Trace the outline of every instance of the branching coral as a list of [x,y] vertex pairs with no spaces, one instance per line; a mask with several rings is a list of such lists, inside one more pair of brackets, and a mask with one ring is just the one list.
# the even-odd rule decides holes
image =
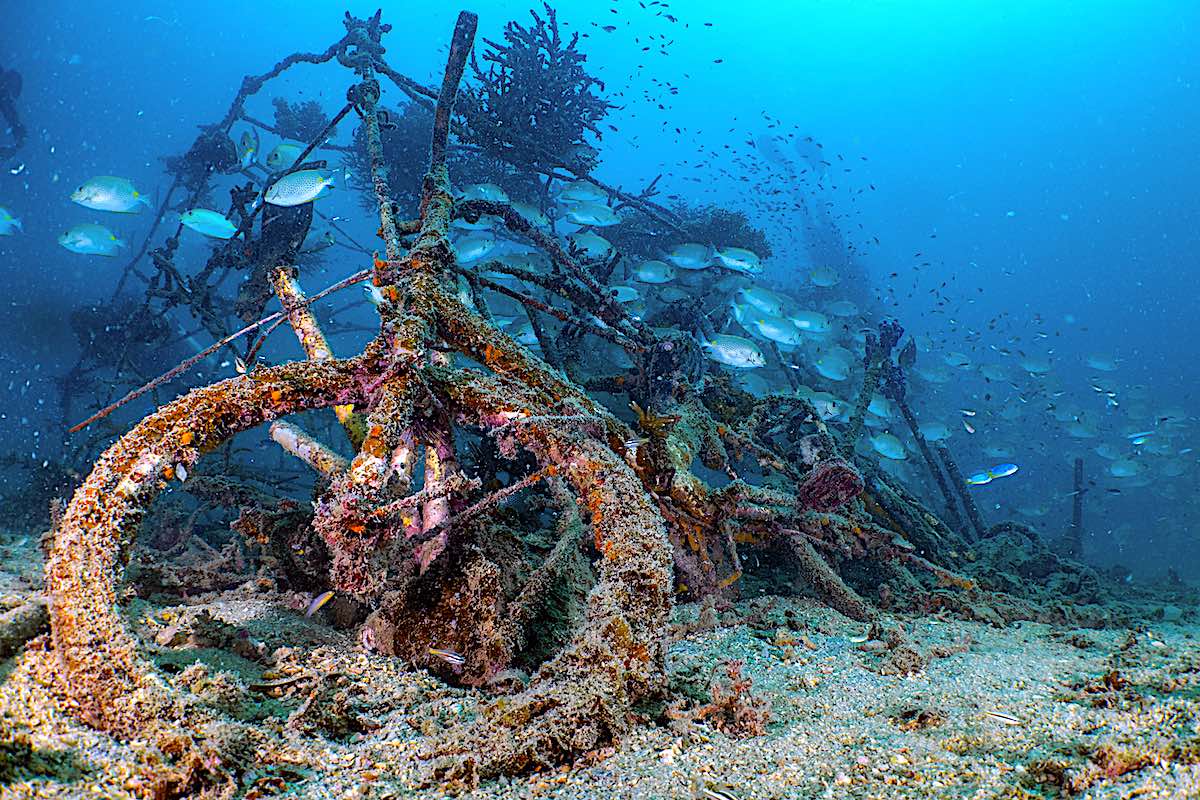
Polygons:
[[465,88],[460,107],[466,123],[463,139],[514,165],[525,168],[570,165],[588,172],[594,165],[594,157],[588,154],[584,135],[589,132],[599,137],[598,125],[610,106],[593,92],[593,87],[603,90],[603,84],[583,70],[586,57],[578,50],[579,34],[566,41],[561,38],[554,9],[545,4],[545,17],[530,11],[533,21],[528,27],[512,22],[505,24],[503,44],[485,40],[490,49],[482,55],[486,71],[473,59],[471,63],[475,81]]

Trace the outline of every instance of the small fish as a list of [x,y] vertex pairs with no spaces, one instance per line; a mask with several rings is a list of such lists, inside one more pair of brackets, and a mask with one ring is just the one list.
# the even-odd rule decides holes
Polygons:
[[58,243],[65,248],[73,252],[86,255],[99,255],[109,257],[115,257],[119,249],[127,246],[125,242],[104,226],[90,223],[82,223],[74,226],[58,237]]
[[969,409],[960,409],[960,413],[968,417],[973,417],[977,415],[977,411]]
[[723,249],[718,248],[714,249],[713,254],[717,261],[726,268],[752,275],[760,274],[763,270],[760,258],[756,253],[744,248],[731,247]]
[[239,356],[235,356],[234,363],[236,373],[240,375],[246,374],[247,370],[247,366],[244,360]]
[[588,225],[596,227],[605,227],[619,224],[622,220],[615,211],[606,205],[588,202],[575,203],[567,209],[566,217],[569,221],[578,225]]
[[697,777],[692,777],[689,782],[693,800],[739,800],[726,786],[707,781],[703,782]]
[[891,460],[903,460],[907,459],[907,453],[902,443],[897,437],[890,433],[886,432],[881,432],[870,437],[869,441],[873,449],[879,454]]
[[242,133],[238,144],[239,161],[243,169],[249,168],[257,156],[260,144],[259,134],[256,128],[252,127]]
[[113,176],[97,176],[80,185],[70,196],[71,200],[87,208],[120,213],[138,213],[142,207],[149,207],[150,203],[149,199],[136,190],[129,179]]
[[976,433],[976,429],[964,418],[962,421],[963,426],[967,433],[972,434]]
[[676,277],[676,271],[674,267],[662,261],[656,260],[644,261],[631,275],[635,281],[650,284],[664,284],[673,281]]
[[675,246],[665,253],[664,260],[681,269],[694,270],[702,270],[711,266],[711,255],[710,250],[707,246],[697,243],[684,243]]
[[461,195],[462,199],[469,200],[482,200],[501,203],[509,203],[510,199],[504,189],[497,185],[492,183],[480,183],[466,186]]
[[1019,469],[1018,465],[1010,463],[1006,463],[995,466],[986,471],[995,479],[1011,476],[1016,473]]
[[818,267],[810,272],[810,279],[813,285],[822,288],[830,288],[836,285],[840,282],[840,277],[836,271],[829,267]]
[[718,334],[700,343],[708,358],[726,365],[739,368],[756,368],[765,366],[766,362],[764,355],[754,342],[743,337],[729,334]]
[[188,473],[184,464],[180,463],[175,466],[174,471],[176,476],[181,483],[186,481],[188,477]]
[[851,637],[847,638],[850,643],[859,644],[864,643],[869,640],[869,636],[865,634]]
[[180,218],[180,222],[185,226],[199,233],[212,238],[229,239],[233,237],[239,228],[223,215],[215,211],[201,208],[194,208],[183,213]]
[[264,199],[267,204],[285,207],[292,207],[309,203],[322,196],[325,190],[334,188],[334,178],[323,176],[319,170],[303,170],[286,175],[267,189]]
[[20,219],[14,217],[5,207],[0,207],[0,236],[5,235],[12,235],[14,231],[23,231],[23,226]]
[[428,653],[438,658],[453,666],[458,667],[463,666],[466,662],[465,656],[451,650],[432,647],[428,647]]
[[585,180],[578,180],[567,184],[557,195],[557,201],[564,203],[589,202],[606,202],[608,198],[607,193],[597,185]]
[[472,235],[463,237],[456,240],[453,245],[460,261],[465,263],[477,261],[490,253],[496,247],[496,241],[493,235]]
[[989,710],[984,713],[988,717],[1003,724],[1011,726],[1017,726],[1022,724],[1020,719],[1007,713],[995,710]]
[[969,476],[966,480],[966,484],[970,486],[980,486],[988,484],[993,480],[993,476],[986,472],[982,472]]
[[295,164],[297,159],[304,149],[302,145],[285,142],[278,145],[268,154],[265,160],[266,166],[273,172],[278,172],[289,168]]
[[371,283],[362,288],[369,302],[376,307],[384,305],[387,301],[379,288]]
[[596,260],[607,258],[614,246],[605,238],[591,231],[584,231],[569,235],[567,239],[587,257]]
[[310,618],[334,597],[334,591],[330,590],[326,590],[313,598],[306,610],[305,617]]
[[619,285],[608,287],[608,291],[618,303],[631,303],[636,301],[641,297],[637,289],[629,286],[623,286]]

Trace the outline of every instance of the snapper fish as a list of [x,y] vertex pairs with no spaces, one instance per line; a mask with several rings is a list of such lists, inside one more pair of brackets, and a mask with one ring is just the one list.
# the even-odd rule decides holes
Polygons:
[[840,282],[840,277],[835,269],[828,267],[819,267],[814,269],[810,273],[810,279],[813,285],[822,288],[830,288],[836,285]]
[[948,426],[940,422],[921,423],[918,427],[923,438],[927,441],[935,442],[947,440],[951,435],[951,432]]
[[283,142],[275,146],[267,156],[264,163],[273,172],[278,172],[293,167],[305,147],[299,144]]
[[682,243],[674,246],[664,255],[664,259],[678,268],[688,270],[702,270],[711,266],[711,255],[710,250],[707,246],[697,243]]
[[596,227],[605,227],[619,224],[621,220],[618,214],[611,207],[599,203],[587,202],[580,202],[569,207],[566,212],[566,218],[571,222],[578,225],[584,225]]
[[464,188],[461,197],[466,200],[482,200],[503,203],[509,203],[509,197],[505,191],[498,185],[491,183],[480,183],[470,185]]
[[834,381],[843,381],[848,379],[853,361],[853,354],[844,348],[835,346],[822,353],[814,363],[814,369],[821,376]]
[[551,221],[538,207],[531,204],[520,201],[512,201],[510,204],[514,211],[523,217],[536,228],[544,230],[551,228]]
[[[300,252],[309,254],[319,252],[337,244],[337,240],[332,230],[326,229],[316,234],[316,238],[309,244],[303,248]],[[309,238],[312,238],[312,234],[316,231],[310,231]]]
[[567,236],[569,241],[587,257],[594,260],[601,260],[608,257],[614,247],[607,239],[591,231],[584,231]]
[[827,304],[823,307],[830,315],[841,318],[848,318],[857,316],[859,312],[858,307],[852,301],[846,300],[839,300]]
[[744,248],[731,247],[726,249],[714,248],[713,255],[719,264],[729,269],[752,275],[759,275],[763,270],[760,258],[756,253]]
[[677,275],[674,267],[662,261],[656,260],[651,260],[644,262],[633,271],[633,279],[641,283],[654,284],[664,284],[673,281]]
[[752,333],[756,333],[767,339],[781,344],[794,345],[800,344],[803,339],[803,334],[791,321],[785,318],[760,313],[757,317],[751,319],[749,327]]
[[557,195],[557,201],[564,203],[605,203],[608,198],[607,193],[594,183],[584,180],[576,180],[565,185]]
[[1048,374],[1051,370],[1050,362],[1045,360],[1032,358],[1026,358],[1019,361],[1019,366],[1030,374],[1035,376]]
[[763,353],[754,342],[746,338],[730,334],[718,334],[701,340],[701,346],[708,358],[719,363],[738,368],[756,368],[765,366],[766,362]]
[[105,226],[91,223],[84,223],[73,226],[58,237],[58,243],[65,248],[75,253],[87,255],[99,255],[109,257],[115,257],[119,249],[128,245]]
[[23,226],[20,219],[16,218],[5,208],[0,205],[0,235],[11,235],[16,231],[23,231]]
[[185,226],[208,237],[223,239],[229,239],[233,237],[239,228],[223,215],[215,211],[199,208],[193,208],[181,214],[180,222]]
[[494,237],[489,235],[471,235],[457,239],[453,245],[460,261],[465,263],[477,261],[490,253],[496,247],[496,241]]
[[238,145],[238,156],[240,165],[244,169],[248,169],[254,162],[259,152],[260,146],[260,140],[257,128],[251,127],[250,129],[243,131],[240,137]]
[[825,333],[831,330],[831,324],[828,318],[824,315],[818,312],[812,311],[800,311],[789,318],[798,329],[811,334],[820,334]]
[[619,285],[607,287],[609,292],[619,303],[630,303],[640,299],[640,295],[637,289],[632,287]]
[[743,303],[754,307],[766,314],[777,316],[783,316],[783,309],[789,302],[788,298],[775,292],[759,287],[752,286],[739,291],[737,296]]
[[139,213],[142,207],[150,207],[149,199],[136,190],[131,181],[125,178],[114,176],[97,176],[87,181],[71,193],[70,199],[78,204],[90,209],[122,213]]
[[1119,459],[1110,464],[1108,470],[1113,477],[1124,478],[1134,477],[1140,474],[1143,470],[1142,465],[1137,462],[1130,459]]
[[894,435],[888,432],[881,432],[870,437],[869,441],[874,451],[880,455],[891,460],[907,460],[907,453],[902,442]]
[[277,206],[292,207],[312,202],[325,194],[325,190],[334,188],[334,178],[323,176],[319,170],[301,170],[284,176],[269,187],[264,198],[266,203]]

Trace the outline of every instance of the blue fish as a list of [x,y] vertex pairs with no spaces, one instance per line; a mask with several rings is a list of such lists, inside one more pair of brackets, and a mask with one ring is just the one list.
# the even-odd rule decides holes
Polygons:
[[986,485],[992,481],[993,477],[990,473],[986,471],[972,475],[966,479],[967,485],[976,486]]
[[992,478],[996,479],[1010,476],[1016,473],[1019,469],[1018,465],[1010,463],[1005,463],[990,468],[987,472]]

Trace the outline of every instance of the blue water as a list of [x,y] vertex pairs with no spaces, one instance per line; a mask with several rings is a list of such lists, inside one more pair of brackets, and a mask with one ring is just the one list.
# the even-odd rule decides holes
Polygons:
[[[860,306],[898,317],[929,348],[917,361],[950,372],[946,384],[913,383],[913,407],[955,430],[950,444],[965,474],[1011,460],[1021,472],[973,491],[990,522],[1014,516],[1055,538],[1070,520],[1071,460],[1082,455],[1090,482],[1084,509],[1088,561],[1101,566],[1119,564],[1150,580],[1171,566],[1185,577],[1200,577],[1196,543],[1196,390],[1200,164],[1196,157],[1199,6],[1193,3],[777,2],[640,4],[634,0],[559,3],[563,30],[583,33],[581,48],[615,108],[602,125],[600,179],[637,190],[659,173],[662,195],[743,210],[769,234],[773,251],[764,280],[779,289],[836,300],[806,285],[813,255],[791,196],[827,209],[849,249],[831,255],[866,276]],[[151,219],[90,212],[67,199],[73,186],[97,173],[126,176],[156,198],[169,182],[160,158],[185,151],[201,125],[221,118],[244,74],[262,72],[288,52],[322,49],[342,34],[341,5],[308,2],[120,3],[8,3],[1,38],[4,67],[20,70],[25,84],[17,104],[30,135],[24,147],[0,172],[0,203],[23,220],[24,233],[0,238],[0,448],[10,459],[0,490],[11,489],[44,460],[80,458],[80,441],[63,430],[96,407],[98,397],[76,397],[64,413],[57,382],[76,360],[79,348],[67,318],[74,307],[108,303],[126,260],[76,256],[56,245],[57,234],[76,222],[105,221],[137,248]],[[438,81],[457,5],[392,2],[384,6],[389,62],[399,71],[429,85]],[[295,68],[250,101],[247,111],[269,121],[271,96],[318,101],[330,115],[340,107],[351,76],[334,65]],[[773,134],[817,139],[831,165],[819,188],[769,162],[751,142]],[[376,224],[353,191],[339,191],[321,203],[357,239],[374,248]],[[365,265],[365,257],[338,248],[302,280],[313,291]],[[506,19],[527,20],[524,3],[471,3],[480,16],[480,38],[496,39]],[[1138,476],[1117,479],[1095,447],[1106,444],[1138,465]],[[199,265],[210,248],[199,236],[185,236],[177,262]],[[1081,417],[1092,438],[1073,438],[1049,405]],[[1049,376],[1031,377],[1016,364],[1022,353],[1051,361]],[[987,383],[977,372],[980,364],[1002,364],[1011,378]],[[1117,371],[1099,373],[1084,362],[1093,353],[1116,359]],[[284,330],[273,345],[279,358],[300,355]],[[212,376],[204,370],[173,385],[160,400]],[[943,365],[948,350],[971,357],[968,370]],[[348,332],[336,344],[350,352],[365,336]],[[1146,445],[1130,445],[1126,433],[1155,431]],[[908,479],[924,481],[923,468],[910,457]],[[969,435],[958,410],[978,410]],[[364,16],[377,4],[355,2],[348,9]],[[1005,448],[1009,456],[989,457],[984,447]],[[1021,410],[1013,420],[999,415],[1007,405]],[[343,125],[336,142],[349,142],[350,126]]]

